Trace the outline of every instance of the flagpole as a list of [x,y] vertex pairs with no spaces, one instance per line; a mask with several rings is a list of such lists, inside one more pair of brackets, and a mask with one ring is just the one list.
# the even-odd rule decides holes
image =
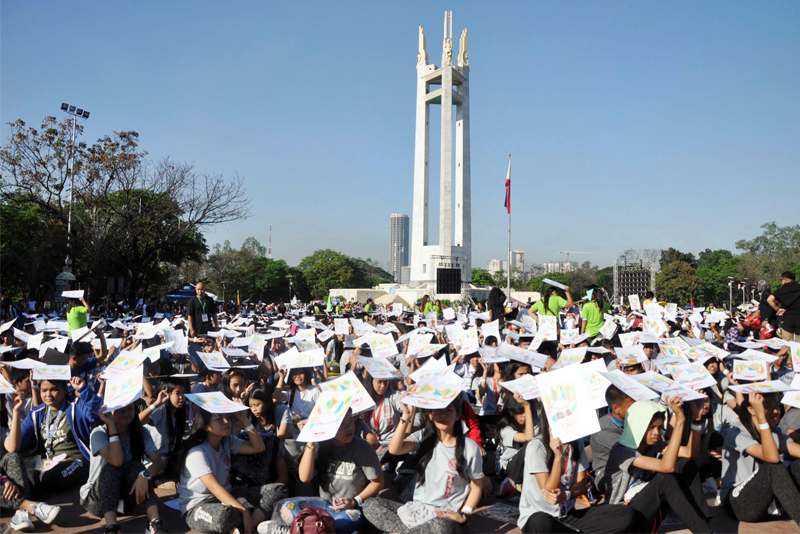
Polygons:
[[[511,226],[510,203],[511,205],[510,193],[508,196],[508,210],[507,208],[508,216],[508,255],[507,294],[506,294],[510,305],[511,301]],[[508,175],[510,179],[511,154],[509,154],[509,166]]]

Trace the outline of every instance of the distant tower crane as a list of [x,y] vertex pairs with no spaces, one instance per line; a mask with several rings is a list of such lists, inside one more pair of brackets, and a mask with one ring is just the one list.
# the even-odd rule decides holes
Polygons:
[[569,264],[570,262],[570,254],[593,254],[596,252],[590,252],[570,251],[560,251],[561,254],[566,254],[566,263]]

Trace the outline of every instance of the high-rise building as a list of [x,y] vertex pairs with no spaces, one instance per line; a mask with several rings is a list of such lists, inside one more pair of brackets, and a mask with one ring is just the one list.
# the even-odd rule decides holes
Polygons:
[[508,268],[508,260],[492,259],[487,262],[486,270],[492,275],[498,272],[506,272]]
[[[417,92],[413,203],[413,215],[410,285],[415,286],[436,281],[438,268],[460,268],[462,284],[471,280],[471,212],[469,78],[470,70],[467,49],[467,30],[462,30],[457,57],[453,46],[452,13],[448,10],[445,14],[443,47],[440,66],[429,63],[424,30],[419,26],[419,51],[417,65]],[[441,135],[439,165],[439,220],[438,243],[429,243],[429,174],[430,139],[431,111],[434,106],[439,106]]]
[[390,248],[389,271],[396,282],[400,283],[401,279],[401,268],[409,265],[409,237],[409,217],[404,214],[392,214],[390,222]]
[[525,263],[524,250],[512,250],[511,259],[511,267],[512,271],[525,271]]
[[578,267],[578,262],[568,262],[548,262],[542,264],[542,269],[545,274],[550,273],[565,273],[575,271]]

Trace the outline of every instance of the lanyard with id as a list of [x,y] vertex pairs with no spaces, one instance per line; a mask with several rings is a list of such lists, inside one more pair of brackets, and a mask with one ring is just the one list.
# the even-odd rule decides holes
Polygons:
[[[46,455],[48,459],[53,458],[53,443],[56,432],[61,422],[65,416],[65,411],[59,410],[54,421],[46,426],[46,439],[45,443]],[[45,421],[50,421],[51,411],[51,407],[48,407],[45,417]]]
[[205,313],[206,305],[205,299],[200,299],[200,297],[197,297],[199,302],[200,302],[203,312],[201,315],[201,323],[205,323],[209,322],[209,318],[206,312]]

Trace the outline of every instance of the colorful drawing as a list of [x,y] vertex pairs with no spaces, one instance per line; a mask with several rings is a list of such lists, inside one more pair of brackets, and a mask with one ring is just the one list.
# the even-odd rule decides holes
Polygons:
[[524,349],[520,347],[504,342],[496,349],[496,355],[500,357],[506,358],[528,364],[533,368],[541,369],[545,367],[547,361],[549,356],[532,351]]
[[371,409],[375,407],[375,403],[361,382],[351,370],[344,375],[332,380],[320,384],[321,391],[327,391],[340,392],[353,395],[350,406],[355,414]]
[[643,332],[656,338],[660,337],[661,333],[665,330],[666,327],[663,321],[659,318],[645,317],[643,320]]
[[554,370],[559,369],[574,364],[578,364],[584,361],[587,350],[586,346],[562,350],[559,358],[552,368]]
[[769,377],[767,361],[755,359],[757,360],[735,360],[733,364],[733,378],[737,380],[747,380],[754,381],[767,380]]
[[610,382],[636,401],[645,400],[650,400],[658,397],[659,395],[619,370],[615,370],[611,372],[601,372],[601,375],[610,381]]
[[539,375],[536,380],[541,394],[541,398],[548,420],[552,437],[561,439],[562,443],[568,443],[600,431],[599,423],[587,385],[582,373],[576,373],[570,368],[564,368]]
[[347,335],[350,333],[349,329],[350,325],[347,319],[341,318],[335,318],[334,321],[334,330],[336,334],[341,335]]
[[716,385],[716,381],[703,364],[693,363],[689,365],[673,366],[671,371],[675,380],[686,387],[696,390]]
[[537,330],[537,325],[535,320],[530,315],[526,314],[522,316],[522,322],[529,333],[536,334]]
[[461,388],[453,384],[436,382],[425,382],[412,385],[408,389],[408,395],[402,398],[401,402],[422,408],[431,409],[440,409],[446,407],[461,394]]
[[800,371],[800,343],[796,342],[789,342],[788,344],[790,348],[790,353],[792,361],[793,369],[796,372]]
[[103,403],[106,407],[105,413],[109,412],[125,407],[139,399],[143,393],[143,367],[138,367],[114,375],[108,378],[106,384]]
[[627,347],[635,345],[639,343],[639,340],[642,335],[642,332],[630,332],[628,333],[623,333],[619,335],[620,341],[623,347]]
[[683,356],[682,348],[675,346],[667,346],[662,344],[659,349],[660,355],[666,358],[675,358]]
[[325,351],[319,347],[309,351],[301,352],[291,350],[279,356],[275,357],[275,361],[279,368],[283,365],[287,370],[291,369],[311,367],[318,367],[324,365],[325,359]]
[[366,369],[371,376],[376,379],[381,379],[390,380],[403,378],[402,372],[395,368],[387,359],[381,358],[375,358],[360,356],[359,355],[358,360]]
[[530,400],[540,397],[540,392],[535,376],[527,374],[518,379],[500,382],[501,386],[515,393],[518,393],[524,400]]
[[472,327],[462,332],[460,342],[459,354],[470,354],[477,351],[479,346],[479,340],[477,328]]
[[45,365],[47,366],[37,367],[39,366],[33,368],[33,380],[69,380],[71,376],[70,365]]
[[[499,344],[502,339],[499,327],[499,318],[489,323],[484,323],[481,327],[481,333],[484,339],[491,336],[495,338]],[[462,346],[464,344],[462,339]]]
[[743,394],[756,393],[760,393],[764,394],[790,391],[795,389],[794,387],[788,386],[783,382],[779,380],[773,380],[771,381],[759,382],[741,385],[733,385],[729,386],[729,389]]
[[606,371],[605,363],[603,359],[599,359],[581,364],[580,367],[589,390],[594,409],[599,409],[607,406],[605,399],[605,391],[611,383],[601,373]]
[[561,329],[560,334],[560,340],[563,345],[567,345],[575,343],[576,338],[580,337],[580,331],[576,327],[572,329]]
[[15,393],[16,388],[5,379],[1,373],[0,376],[0,394],[8,394]]
[[534,338],[534,342],[551,341],[557,341],[557,319],[555,316],[545,315],[539,315],[539,329]]
[[629,298],[628,296],[630,306],[633,311],[637,311],[641,312],[642,310],[641,304],[638,295],[629,295]]
[[605,339],[610,339],[614,335],[618,328],[617,324],[613,320],[606,319],[602,327],[600,328],[599,332],[603,337]]
[[415,358],[422,358],[432,356],[436,354],[448,345],[442,344],[427,344],[412,357]]
[[220,352],[206,352],[198,351],[196,354],[207,368],[211,370],[222,370],[229,369],[230,365]]
[[398,354],[397,346],[391,334],[381,334],[373,333],[369,338],[369,344],[372,352],[372,356],[378,358],[389,357]]
[[408,349],[406,352],[406,356],[413,356],[420,352],[425,346],[429,344],[433,336],[432,334],[428,333],[418,333],[410,335],[408,343]]
[[628,375],[633,379],[650,388],[660,393],[663,393],[671,388],[679,386],[679,384],[673,380],[655,372],[651,371],[636,375]]
[[206,411],[213,413],[233,413],[239,411],[249,410],[248,406],[236,403],[230,400],[220,392],[207,392],[209,393],[186,394],[187,399]]
[[662,349],[665,347],[676,347],[682,349],[691,347],[690,345],[680,337],[673,337],[671,338],[667,338],[660,340],[660,344]]

